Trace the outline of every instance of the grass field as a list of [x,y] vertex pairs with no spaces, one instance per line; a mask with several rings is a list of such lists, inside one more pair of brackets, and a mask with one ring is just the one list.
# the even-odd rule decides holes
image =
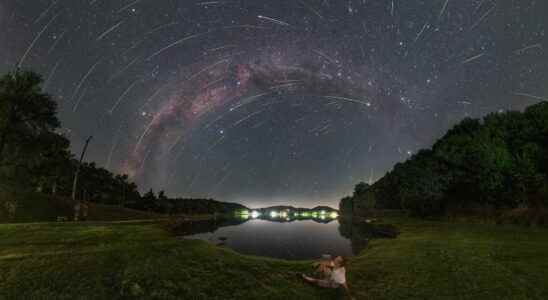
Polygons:
[[[65,218],[70,221],[73,217],[73,206],[69,199],[56,198],[43,194],[28,192],[12,193],[0,192],[0,223],[39,222],[53,222],[60,218]],[[95,221],[111,221],[145,219],[163,218],[164,216],[157,214],[130,209],[114,205],[106,205],[90,203],[88,219]],[[7,212],[5,202],[17,202],[17,208],[14,216],[10,216]]]
[[[201,241],[181,241],[170,236],[161,225],[153,221],[74,224],[66,223],[3,224],[0,228],[0,299],[224,299],[343,299],[343,292],[313,288],[301,282],[296,274],[310,270],[308,262],[293,262],[240,255],[232,251],[215,247]],[[387,220],[399,227],[402,234],[395,240],[375,240],[359,255],[352,259],[348,268],[349,283],[356,299],[548,299],[548,230],[519,227],[418,221],[411,219]]]

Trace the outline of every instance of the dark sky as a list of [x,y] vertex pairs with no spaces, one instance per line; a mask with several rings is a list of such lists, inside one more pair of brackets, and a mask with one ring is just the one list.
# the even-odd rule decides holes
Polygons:
[[548,1],[542,0],[339,0],[229,0],[223,1],[165,0],[0,0],[0,73],[19,66],[43,73],[46,89],[58,100],[63,132],[72,140],[74,152],[79,153],[86,136],[94,135],[88,158],[115,172],[129,173],[142,188],[165,189],[170,196],[210,197],[257,206],[283,203],[308,206],[319,204],[336,205],[339,198],[349,193],[358,181],[373,181],[421,148],[428,147],[449,128],[466,116],[479,117],[491,112],[520,109],[548,98],[548,66],[547,43]]

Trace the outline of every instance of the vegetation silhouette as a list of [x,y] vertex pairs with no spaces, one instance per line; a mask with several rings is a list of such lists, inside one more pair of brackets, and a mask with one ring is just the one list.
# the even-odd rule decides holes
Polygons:
[[[4,201],[0,207],[0,215],[6,214],[12,217],[17,214],[18,196],[23,193],[35,193],[48,195],[53,199],[66,199],[66,206],[71,206],[70,199],[75,172],[80,164],[70,152],[70,143],[63,133],[57,114],[57,105],[53,98],[42,90],[43,79],[39,74],[29,71],[23,71],[19,69],[0,77],[0,192]],[[238,204],[221,202],[210,199],[194,199],[168,198],[162,190],[157,195],[151,190],[141,197],[137,185],[129,180],[127,175],[114,174],[104,168],[99,167],[93,162],[83,162],[80,167],[79,184],[75,194],[77,199],[102,204],[114,205],[163,214],[205,214],[226,213],[246,207]]]
[[548,102],[543,102],[529,107],[523,112],[512,111],[488,114],[483,120],[466,118],[450,130],[429,149],[420,151],[405,162],[396,164],[394,168],[372,186],[362,183],[357,185],[353,195],[342,199],[340,203],[340,209],[343,214],[364,215],[371,209],[407,209],[415,215],[424,217],[450,214],[456,211],[489,211],[515,209],[544,210],[548,202]]

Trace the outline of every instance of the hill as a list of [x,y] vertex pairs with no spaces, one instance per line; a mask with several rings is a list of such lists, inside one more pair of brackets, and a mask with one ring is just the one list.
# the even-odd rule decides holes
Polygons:
[[326,213],[333,212],[337,212],[337,210],[333,208],[326,206],[317,206],[313,208],[306,208],[290,206],[269,206],[271,207],[258,208],[253,210],[255,210],[264,212],[277,211],[287,211],[291,213],[294,212],[303,213],[301,212],[323,211],[328,212]]
[[353,196],[341,200],[340,208],[344,214],[364,215],[370,208],[385,209],[406,209],[420,216],[442,215],[457,211],[485,211],[514,209],[519,207],[534,210],[541,210],[548,205],[548,103],[544,102],[527,108],[523,113],[514,111],[490,114],[481,120],[467,118],[450,130],[429,149],[420,151],[405,162],[396,164],[394,168],[372,186],[362,183],[356,186]]

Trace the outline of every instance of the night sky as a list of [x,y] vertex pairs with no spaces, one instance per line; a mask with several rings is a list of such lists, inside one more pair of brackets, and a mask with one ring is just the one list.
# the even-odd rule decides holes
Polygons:
[[307,206],[319,204],[337,205],[339,198],[350,193],[358,181],[372,182],[420,149],[428,147],[448,129],[465,116],[479,117],[491,112],[520,109],[548,98],[548,0],[270,0],[184,1],[164,0],[0,0],[0,72],[4,73],[17,67],[35,70],[43,75],[46,89],[58,102],[63,131],[72,142],[73,152],[79,153],[87,136],[94,135],[87,159],[113,171],[130,174],[142,189],[164,189],[169,196],[208,197],[256,206],[284,203]]

